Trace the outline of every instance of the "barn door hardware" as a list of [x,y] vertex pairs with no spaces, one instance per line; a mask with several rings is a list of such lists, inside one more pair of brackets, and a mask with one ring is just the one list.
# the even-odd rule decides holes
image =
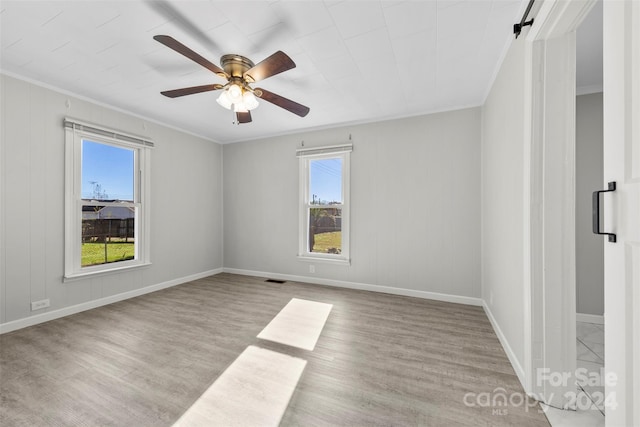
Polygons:
[[616,190],[616,182],[614,181],[608,183],[608,189],[604,190],[594,191],[592,197],[592,225],[593,233],[601,235],[608,235],[608,242],[616,242],[616,234],[612,233],[608,233],[600,230],[600,193],[612,192]]
[[522,18],[520,22],[515,24],[514,23],[513,29],[515,36],[516,40],[517,39],[521,32],[523,28],[523,27],[532,25],[534,21],[534,19],[533,18],[528,21],[526,21],[527,18],[530,12],[535,0],[530,0]]

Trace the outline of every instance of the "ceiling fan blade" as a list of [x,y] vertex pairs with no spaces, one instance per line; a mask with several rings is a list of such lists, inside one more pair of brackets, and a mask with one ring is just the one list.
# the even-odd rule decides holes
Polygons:
[[236,114],[237,120],[239,124],[244,123],[248,123],[252,121],[250,110],[246,112],[236,112]]
[[173,98],[204,92],[222,89],[224,85],[216,84],[212,84],[210,85],[206,85],[184,88],[166,91],[161,92],[161,94],[168,97]]
[[265,59],[248,70],[244,74],[244,78],[250,83],[259,81],[296,67],[296,65],[290,57],[281,51],[278,51]]
[[157,35],[152,37],[157,41],[190,59],[213,72],[214,73],[224,78],[228,78],[228,75],[220,68],[189,48],[168,35]]
[[178,26],[181,30],[190,35],[208,48],[213,48],[213,50],[220,50],[220,46],[216,43],[190,19],[168,0],[146,0],[145,3],[152,9],[167,20]]
[[304,105],[300,104],[276,94],[260,88],[255,88],[254,94],[260,98],[265,100],[289,111],[301,117],[305,117],[309,113],[310,109]]

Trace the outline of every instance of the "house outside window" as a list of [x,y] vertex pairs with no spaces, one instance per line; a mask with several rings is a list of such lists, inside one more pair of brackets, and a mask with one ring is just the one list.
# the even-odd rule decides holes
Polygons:
[[316,260],[322,262],[349,263],[349,216],[350,208],[349,199],[350,153],[352,149],[352,144],[338,146],[303,149],[297,151],[300,171],[299,258],[306,260]]
[[148,206],[150,141],[66,119],[65,123],[66,163],[65,191],[66,195],[65,232],[65,280],[146,265],[150,263],[149,256],[149,211]]

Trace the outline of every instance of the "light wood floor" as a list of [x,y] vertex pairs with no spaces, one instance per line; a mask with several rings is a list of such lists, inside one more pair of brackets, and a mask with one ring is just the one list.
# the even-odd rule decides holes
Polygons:
[[[466,402],[477,402],[473,396],[484,393],[492,398],[503,389],[508,398],[513,393],[525,394],[482,308],[391,295],[289,282],[283,284],[267,283],[263,279],[227,274],[221,274],[0,336],[0,426],[171,426],[248,346],[256,346],[304,359],[308,361],[280,425],[284,426],[473,425],[549,426],[548,422],[537,406],[467,406],[464,398],[467,393],[474,393]],[[332,304],[333,308],[313,352],[258,339],[256,336],[293,297]]]

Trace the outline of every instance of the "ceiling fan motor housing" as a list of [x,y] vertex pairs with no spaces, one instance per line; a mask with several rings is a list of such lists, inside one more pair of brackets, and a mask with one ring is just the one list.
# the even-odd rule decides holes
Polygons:
[[249,59],[241,55],[233,54],[229,54],[221,57],[220,62],[223,69],[228,75],[232,77],[243,78],[245,72],[252,68],[255,64]]

